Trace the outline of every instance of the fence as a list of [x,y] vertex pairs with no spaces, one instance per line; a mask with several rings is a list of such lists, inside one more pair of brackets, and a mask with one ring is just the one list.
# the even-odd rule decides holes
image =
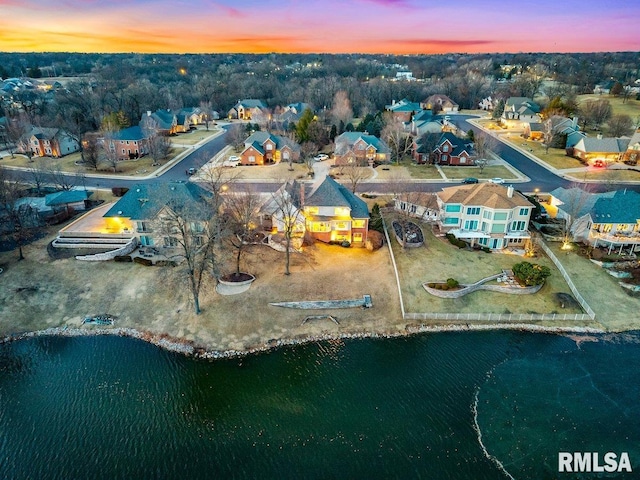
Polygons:
[[578,291],[565,269],[552,251],[548,247],[543,240],[536,239],[536,242],[550,258],[561,273],[568,285],[572,293],[585,312],[589,315],[592,320],[595,319],[596,314]]
[[440,313],[431,312],[427,313],[404,313],[404,320],[430,320],[456,322],[480,321],[492,323],[511,323],[549,321],[589,321],[594,319],[588,314],[516,314],[494,313]]

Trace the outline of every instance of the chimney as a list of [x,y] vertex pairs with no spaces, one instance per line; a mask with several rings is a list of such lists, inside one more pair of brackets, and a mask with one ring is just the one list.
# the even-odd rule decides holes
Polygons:
[[393,98],[392,101],[392,105],[395,105],[396,102]]
[[572,119],[572,128],[575,130],[577,128],[578,122],[578,117],[576,116],[575,115]]
[[507,196],[510,198],[512,198],[514,193],[514,189],[512,185],[509,185],[507,188]]
[[300,203],[299,207],[302,208],[304,207],[305,201],[305,186],[302,182],[300,185]]
[[146,111],[148,117],[150,117],[152,112],[148,110],[147,109],[147,113]]

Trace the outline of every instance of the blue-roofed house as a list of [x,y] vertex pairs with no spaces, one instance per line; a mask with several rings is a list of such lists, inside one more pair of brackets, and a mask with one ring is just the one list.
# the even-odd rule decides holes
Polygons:
[[148,154],[148,140],[142,127],[138,126],[132,126],[109,135],[102,140],[106,147],[116,152],[119,161],[135,159]]
[[600,193],[590,193],[578,188],[565,189],[559,188],[550,192],[550,208],[546,208],[552,216],[569,220],[571,225],[570,229],[573,241],[586,243],[595,247],[602,246],[610,251],[628,249],[633,252],[640,252],[640,194],[631,190],[622,190]]
[[370,134],[359,132],[345,132],[335,139],[335,146],[334,157],[336,165],[348,165],[353,164],[363,166],[373,162],[378,163],[387,163],[390,159],[390,149],[384,141]]
[[391,112],[393,119],[406,123],[411,122],[414,115],[422,110],[419,102],[411,102],[405,98],[399,101],[392,101],[392,104],[385,106],[385,110]]
[[435,162],[440,165],[473,166],[475,161],[472,143],[455,135],[450,132],[443,132],[433,152],[433,158]]
[[285,137],[276,135],[263,131],[259,131],[254,133],[245,140],[243,150],[240,154],[240,161],[242,165],[262,165],[275,164],[281,162],[297,161],[300,156],[300,146],[295,142]]
[[211,193],[192,182],[171,182],[167,183],[145,184],[135,185],[103,215],[106,225],[105,231],[116,234],[129,233],[136,237],[139,244],[169,247],[175,247],[177,239],[172,237],[165,229],[160,228],[163,216],[170,211],[175,214],[188,211],[189,221],[193,224],[191,228],[195,237],[203,236],[209,217],[206,200],[211,197]]
[[142,115],[142,118],[139,124],[143,129],[143,130],[154,131],[162,135],[172,135],[178,132],[178,120],[176,115],[171,110],[165,109],[161,109],[154,112],[148,111]]
[[19,142],[18,150],[23,152],[27,149],[35,156],[45,156],[57,158],[76,152],[80,149],[80,144],[74,137],[64,130],[57,128],[32,127],[30,131],[24,135],[23,141]]
[[70,211],[87,210],[87,203],[93,192],[78,188],[74,188],[74,189],[52,193],[45,196],[45,206],[51,208],[54,212],[63,210]]

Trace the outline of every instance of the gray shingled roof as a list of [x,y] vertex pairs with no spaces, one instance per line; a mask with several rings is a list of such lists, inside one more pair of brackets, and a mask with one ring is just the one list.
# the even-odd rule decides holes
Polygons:
[[351,208],[351,218],[369,218],[369,213],[367,204],[361,199],[356,196],[344,186],[340,184],[327,175],[320,183],[315,183],[305,200],[305,206],[324,206],[347,207]]
[[605,137],[605,138],[586,137],[576,144],[575,148],[588,153],[618,153],[626,151],[630,139]]
[[211,193],[192,182],[170,182],[166,183],[144,184],[135,185],[113,206],[107,212],[103,217],[125,217],[134,220],[149,220],[155,218],[163,207],[174,204],[192,211],[195,219],[203,219],[206,214],[204,199],[211,198]]
[[335,138],[335,153],[340,155],[349,150],[361,137],[365,143],[372,146],[380,153],[390,153],[390,150],[386,143],[373,135],[366,134],[361,132],[346,132]]

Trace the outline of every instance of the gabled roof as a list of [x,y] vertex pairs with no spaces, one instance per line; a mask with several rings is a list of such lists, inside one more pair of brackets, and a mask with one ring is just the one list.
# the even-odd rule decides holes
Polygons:
[[633,190],[617,190],[611,198],[599,198],[595,203],[590,213],[593,223],[603,223],[634,224],[640,221],[640,194]]
[[234,108],[237,108],[241,106],[245,108],[259,108],[261,109],[266,108],[266,104],[261,100],[257,99],[245,99],[238,101]]
[[307,103],[301,102],[297,102],[295,103],[291,103],[286,107],[286,111],[292,111],[297,114],[299,115],[303,113],[306,109],[313,111],[313,109],[311,105]]
[[40,140],[50,140],[56,137],[60,131],[60,129],[56,128],[33,127],[28,134],[28,138],[29,137],[33,136]]
[[544,126],[542,123],[536,122],[532,122],[528,124],[531,132],[543,132],[544,130]]
[[[568,214],[573,214],[578,218],[592,211],[595,204],[600,198],[609,198],[613,196],[615,192],[594,193],[588,192],[577,187],[567,189],[562,187],[558,187],[550,192],[550,195],[562,203],[557,208]],[[574,212],[567,212],[567,210],[574,210]]]
[[628,144],[627,147],[628,150],[640,150],[640,129],[637,129],[630,139]]
[[115,140],[122,141],[138,141],[144,139],[145,135],[142,128],[139,126],[133,126],[114,133],[111,137]]
[[45,196],[45,205],[50,206],[64,205],[66,204],[80,202],[88,199],[93,193],[92,191],[87,191],[83,189],[73,189],[75,190],[63,191],[50,194]]
[[465,140],[457,136],[450,132],[443,132],[438,142],[437,147],[438,148],[444,144],[445,142],[449,142],[452,146],[452,151],[447,153],[454,156],[458,156],[464,151],[470,154],[472,153],[472,143]]
[[414,122],[425,121],[431,121],[433,117],[433,111],[431,110],[420,110],[419,112],[414,115],[413,120]]
[[286,146],[289,146],[292,150],[297,151],[301,148],[299,145],[293,141],[285,137],[274,135],[268,132],[262,131],[256,131],[244,141],[245,148],[252,146],[257,149],[264,155],[264,149],[262,146],[269,140],[275,144],[276,149],[280,150]]
[[104,217],[124,217],[136,220],[147,220],[154,219],[163,208],[173,204],[191,210],[195,218],[205,220],[206,212],[204,208],[204,201],[211,197],[211,193],[194,183],[190,182],[169,182],[165,183],[145,184],[135,185],[114,205],[108,210]]
[[411,102],[405,98],[401,100],[390,105],[386,105],[385,109],[392,112],[416,112],[421,110],[420,104],[415,102]]
[[626,138],[613,138],[609,137],[603,138],[585,137],[576,144],[574,148],[577,150],[583,151],[587,153],[618,153],[626,151],[627,147],[629,144],[630,139]]
[[508,196],[509,187],[491,183],[480,183],[473,185],[465,185],[443,188],[437,195],[443,203],[450,204],[461,204],[467,206],[482,206],[494,209],[511,209],[519,207],[533,207],[533,204],[526,199],[523,195],[514,190],[511,197]]
[[389,153],[390,150],[386,143],[373,135],[360,132],[345,132],[335,138],[336,154],[341,155],[345,153],[359,140],[362,139],[366,144],[370,145],[380,153]]
[[312,185],[311,190],[305,197],[305,206],[346,207],[350,208],[352,218],[369,218],[368,206],[364,201],[356,196],[344,186],[328,176],[323,179],[318,181]]
[[142,119],[140,123],[144,126],[144,122],[149,118],[152,118],[157,124],[157,128],[164,130],[170,130],[173,126],[174,122],[176,119],[175,115],[169,110],[161,110],[163,109],[152,112],[148,112],[144,114]]
[[432,105],[437,104],[435,105],[444,106],[446,105],[451,106],[458,106],[458,104],[454,102],[451,98],[446,95],[442,94],[435,94],[430,96],[422,103],[427,105],[431,104]]

